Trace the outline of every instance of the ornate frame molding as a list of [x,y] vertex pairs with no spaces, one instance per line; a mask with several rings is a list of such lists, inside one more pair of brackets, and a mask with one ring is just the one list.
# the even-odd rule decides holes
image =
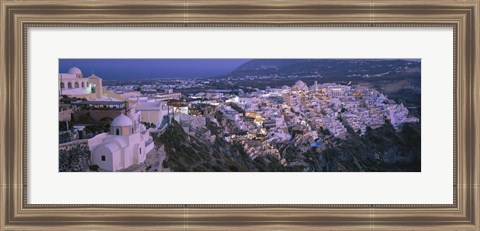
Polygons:
[[[480,192],[479,188],[480,164],[479,86],[480,50],[480,1],[473,0],[372,1],[368,0],[350,1],[236,1],[149,1],[111,1],[105,0],[74,2],[47,0],[30,0],[24,1],[0,0],[1,35],[0,40],[0,183],[0,230],[47,229],[55,228],[68,229],[132,229],[136,230],[169,229],[232,229],[351,229],[357,229],[480,230]],[[342,27],[350,26],[367,27],[447,26],[454,28],[455,65],[454,142],[456,151],[454,171],[455,203],[451,205],[28,205],[26,199],[27,183],[26,172],[27,122],[26,85],[27,77],[26,73],[27,31],[28,27],[59,27],[67,27],[222,27],[319,26]]]

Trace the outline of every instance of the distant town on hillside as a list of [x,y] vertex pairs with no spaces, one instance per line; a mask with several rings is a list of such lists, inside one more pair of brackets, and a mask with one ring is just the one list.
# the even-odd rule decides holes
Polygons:
[[59,123],[59,172],[421,172],[421,60],[412,58],[384,59],[60,59],[58,79]]

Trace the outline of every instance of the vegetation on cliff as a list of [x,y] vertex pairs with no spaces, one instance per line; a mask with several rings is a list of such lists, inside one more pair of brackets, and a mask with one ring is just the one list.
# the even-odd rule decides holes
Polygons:
[[252,160],[246,153],[241,144],[236,142],[230,143],[221,138],[223,131],[231,130],[231,126],[221,113],[216,113],[215,116],[219,122],[218,125],[207,119],[207,128],[215,137],[214,141],[190,135],[184,132],[181,126],[174,121],[162,135],[154,137],[156,144],[164,144],[167,155],[164,165],[177,172],[188,172],[192,171],[207,172],[219,172],[236,171],[241,172],[316,171],[339,172],[337,171],[356,172],[362,171],[371,172],[421,171],[421,152],[420,123],[408,123],[396,130],[388,121],[383,127],[375,129],[368,128],[366,134],[362,136],[348,127],[348,137],[342,140],[335,138],[321,149],[313,148],[303,152],[291,143],[285,144],[276,144],[282,156],[286,160],[286,164],[282,165],[278,159],[270,155],[261,155]]
[[379,128],[375,129],[368,128],[365,136],[360,136],[350,129],[348,137],[334,145],[328,145],[326,149],[320,152],[312,150],[305,153],[306,161],[315,171],[354,171],[383,172],[410,171],[412,172],[421,171],[421,152],[420,123],[410,123],[404,124],[397,132],[390,123],[386,123],[385,125]]
[[79,172],[88,171],[89,167],[90,159],[91,152],[86,144],[71,144],[66,147],[59,150],[59,172]]

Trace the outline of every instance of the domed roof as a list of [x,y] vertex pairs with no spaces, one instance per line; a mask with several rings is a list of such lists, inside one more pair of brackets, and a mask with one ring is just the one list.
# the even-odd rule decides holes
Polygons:
[[69,74],[82,74],[81,70],[78,68],[74,66],[75,67],[70,68],[68,71]]
[[122,114],[121,114],[118,116],[112,121],[111,126],[125,127],[126,126],[132,126],[133,124],[132,120],[128,117]]
[[303,81],[299,80],[295,83],[296,86],[301,87],[305,87],[306,85]]

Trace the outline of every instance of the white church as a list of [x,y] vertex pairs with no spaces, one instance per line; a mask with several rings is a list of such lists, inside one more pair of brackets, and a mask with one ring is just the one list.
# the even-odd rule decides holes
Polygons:
[[58,81],[59,87],[59,95],[68,95],[91,100],[102,99],[103,95],[103,90],[102,79],[94,74],[87,77],[84,77],[82,72],[79,68],[74,66],[69,69],[67,73],[59,73],[59,77]]
[[154,149],[154,144],[148,130],[141,131],[142,124],[136,124],[128,117],[122,114],[121,114],[112,121],[110,131],[109,133],[102,133],[88,140],[88,145],[91,152],[91,163],[99,166],[101,170],[110,171],[117,171],[128,167],[135,164],[139,164],[145,161],[147,153]]

